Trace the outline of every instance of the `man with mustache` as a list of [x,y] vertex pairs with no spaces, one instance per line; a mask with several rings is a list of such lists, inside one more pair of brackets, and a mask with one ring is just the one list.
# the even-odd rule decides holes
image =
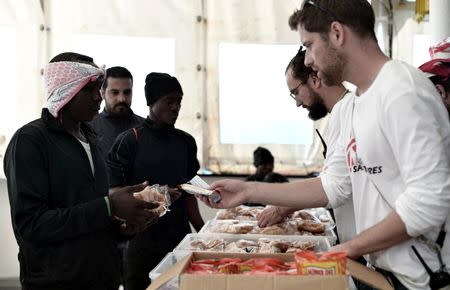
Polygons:
[[[181,108],[183,96],[183,90],[177,79],[169,74],[153,72],[147,75],[145,83],[145,95],[149,109],[149,115],[141,126],[126,131],[118,136],[108,155],[108,164],[111,190],[146,180],[153,184],[167,185],[171,187],[187,182],[195,176],[199,168],[199,163],[196,156],[197,150],[195,139],[189,134],[174,127]],[[198,232],[204,224],[200,215],[196,198],[191,195],[184,193],[170,206],[170,211],[160,218],[158,222],[150,227],[144,232],[136,235],[134,239],[130,240],[124,256],[125,290],[142,290],[147,288],[150,283],[148,274],[190,231],[189,221]]]
[[99,145],[105,158],[116,138],[119,134],[131,128],[136,127],[144,122],[145,119],[133,113],[131,109],[133,89],[133,78],[131,73],[124,67],[116,66],[107,69],[106,72],[104,81],[100,92],[105,104],[103,112],[96,116],[91,123],[94,129],[100,136]]

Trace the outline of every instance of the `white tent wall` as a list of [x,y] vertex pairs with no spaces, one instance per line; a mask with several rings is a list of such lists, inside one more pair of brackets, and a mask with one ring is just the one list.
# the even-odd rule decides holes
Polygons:
[[[59,1],[46,0],[45,4],[48,23],[50,28],[49,39],[51,44],[50,55],[54,55],[68,49],[68,43],[72,42],[74,36],[82,34],[89,35],[103,35],[137,37],[166,38],[175,40],[175,65],[173,73],[179,80],[182,85],[184,93],[182,109],[176,126],[192,134],[197,141],[199,152],[203,151],[202,121],[195,116],[201,114],[204,101],[204,81],[203,71],[198,71],[196,66],[203,63],[203,25],[197,21],[197,16],[202,16],[202,1],[158,0],[136,0],[132,1],[112,0],[99,0],[95,1],[85,0],[76,1],[66,0]],[[150,64],[148,69],[141,75],[136,75],[132,68],[128,67],[134,75],[135,82],[133,104],[133,109],[145,112],[144,118],[148,112],[143,95],[143,85],[146,74],[153,70]],[[130,45],[129,50],[117,55],[117,59],[131,58],[134,48]],[[149,57],[156,57],[152,51],[148,51]],[[117,63],[107,63],[107,67],[117,65]],[[135,61],[145,62],[147,59],[143,58]],[[86,46],[86,54],[90,55],[88,46]],[[202,162],[202,154],[198,155]]]
[[[19,126],[39,116],[42,105],[42,86],[41,79],[42,57],[44,49],[42,40],[43,34],[40,25],[42,22],[43,14],[38,0],[2,0],[0,3],[0,27],[3,37],[0,58],[3,68],[0,77],[4,86],[0,100],[0,153],[1,161],[8,141]],[[3,169],[0,176],[4,177]]]
[[[42,105],[42,88],[40,71],[42,66],[42,56],[44,49],[42,41],[43,33],[40,27],[43,16],[41,8],[38,0],[0,0],[0,29],[4,37],[1,46],[0,61],[3,66],[0,75],[2,86],[2,95],[0,99],[0,160],[2,161],[5,148],[12,135],[19,126],[39,116]],[[18,277],[19,269],[17,258],[18,248],[12,230],[8,197],[3,170],[1,170],[0,189],[0,278],[9,277]]]
[[[248,173],[254,170],[252,156],[252,151],[261,144],[225,144],[220,142],[220,126],[219,91],[220,87],[219,78],[219,44],[224,43],[272,44],[291,44],[300,45],[298,33],[289,29],[288,18],[299,5],[299,1],[295,0],[286,1],[266,0],[232,0],[228,1],[206,1],[207,29],[207,125],[207,167],[215,172],[229,173],[233,172]],[[322,161],[320,140],[314,137],[312,146],[277,144],[262,144],[275,154],[276,170],[285,173],[291,173],[304,174],[313,168],[305,169],[304,163],[312,164],[313,167]],[[261,59],[259,66],[251,68],[248,72],[249,76],[257,70],[264,70],[266,59]],[[252,118],[252,114],[258,114],[258,102],[248,108],[248,119]],[[249,82],[247,86],[265,86],[261,82],[253,83]],[[283,64],[283,68],[287,66],[289,59],[294,56],[295,52],[288,56],[287,61]],[[288,98],[288,91],[286,90],[286,96],[273,96],[277,98]],[[316,122],[316,126],[323,127],[325,122]],[[236,66],[236,71],[244,68]],[[280,75],[284,75],[284,71],[279,71]],[[236,107],[242,104],[236,103]],[[270,116],[266,121],[270,122]]]

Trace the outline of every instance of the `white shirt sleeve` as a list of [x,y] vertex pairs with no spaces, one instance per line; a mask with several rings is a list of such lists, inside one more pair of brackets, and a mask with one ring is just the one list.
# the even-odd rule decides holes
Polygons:
[[450,210],[450,167],[449,163],[450,129],[448,114],[438,96],[434,94],[435,87],[420,82],[416,86],[407,91],[395,92],[380,102],[380,108],[383,131],[396,159],[406,190],[400,194],[395,203],[395,209],[406,226],[407,232],[410,236],[417,236],[443,224]]
[[320,175],[322,185],[329,201],[328,207],[336,208],[344,204],[351,196],[352,190],[352,186],[346,162],[346,159],[344,141],[341,136],[342,129],[345,125],[348,110],[347,106],[351,104],[352,96],[348,96],[335,105],[331,113],[329,120],[329,131],[327,135],[327,143],[328,148],[323,170]]

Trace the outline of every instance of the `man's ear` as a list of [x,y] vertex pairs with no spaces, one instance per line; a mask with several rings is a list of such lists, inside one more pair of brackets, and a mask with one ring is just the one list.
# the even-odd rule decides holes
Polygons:
[[436,84],[435,86],[443,101],[447,106],[450,105],[450,97],[449,93],[445,90],[444,86],[440,84]]
[[103,100],[105,100],[105,91],[102,87],[100,90],[100,93]]
[[318,75],[311,75],[310,77],[314,88],[317,89],[321,87],[321,79],[316,76]]
[[344,27],[340,22],[334,21],[330,24],[330,30],[329,34],[330,40],[331,41],[336,45],[338,46],[342,46],[344,42],[345,35],[345,31]]

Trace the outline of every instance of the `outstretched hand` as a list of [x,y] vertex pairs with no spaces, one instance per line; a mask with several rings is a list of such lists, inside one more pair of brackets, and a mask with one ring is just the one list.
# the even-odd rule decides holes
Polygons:
[[220,202],[214,203],[208,196],[200,195],[196,196],[208,206],[214,208],[232,208],[247,202],[249,198],[255,190],[255,185],[254,183],[235,180],[227,179],[223,179],[225,180],[220,180],[213,183],[209,188],[220,194],[221,198]]

